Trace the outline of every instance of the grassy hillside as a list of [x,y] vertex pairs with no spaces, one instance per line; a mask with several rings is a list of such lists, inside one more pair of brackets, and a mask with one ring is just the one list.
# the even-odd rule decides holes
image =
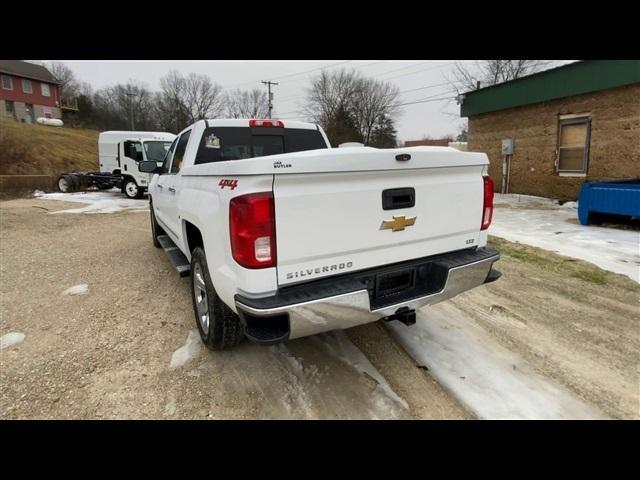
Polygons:
[[72,128],[25,124],[11,121],[1,121],[0,126],[0,175],[36,175],[40,174],[53,175],[70,171],[92,171],[99,170],[98,164],[98,131]]

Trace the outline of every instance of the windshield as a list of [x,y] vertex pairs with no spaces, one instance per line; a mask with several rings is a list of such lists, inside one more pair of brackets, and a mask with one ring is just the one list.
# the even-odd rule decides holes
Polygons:
[[151,161],[162,162],[164,159],[166,154],[170,147],[172,142],[168,141],[144,141],[144,147],[145,151],[147,160]]

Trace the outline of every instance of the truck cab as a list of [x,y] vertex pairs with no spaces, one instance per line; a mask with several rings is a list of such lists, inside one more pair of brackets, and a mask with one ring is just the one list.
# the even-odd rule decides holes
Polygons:
[[138,166],[139,161],[154,161],[161,167],[164,158],[176,136],[167,132],[160,132],[110,131],[101,133],[99,139],[99,145],[100,167],[101,171],[110,174],[122,176],[121,187],[122,191],[128,198],[141,198],[147,189],[152,176],[139,171]]

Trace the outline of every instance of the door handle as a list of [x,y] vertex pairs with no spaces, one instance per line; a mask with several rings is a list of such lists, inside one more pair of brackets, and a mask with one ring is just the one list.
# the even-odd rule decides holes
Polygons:
[[176,189],[172,187],[170,187],[168,188],[169,192],[174,193],[176,192]]

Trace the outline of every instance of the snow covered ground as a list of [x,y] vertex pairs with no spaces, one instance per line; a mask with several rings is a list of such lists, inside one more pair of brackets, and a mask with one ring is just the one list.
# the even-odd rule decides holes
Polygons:
[[498,344],[479,326],[448,301],[418,311],[416,324],[409,328],[397,322],[391,322],[386,326],[418,364],[426,367],[437,381],[455,395],[464,406],[481,419],[601,419],[605,417],[601,412],[577,398],[568,390],[550,379],[536,373],[522,358]]
[[577,223],[577,202],[568,202],[561,206],[555,201],[545,198],[513,194],[496,194],[494,203],[495,207],[493,222],[489,230],[489,234],[511,241],[515,241],[541,248],[563,255],[587,261],[607,270],[625,275],[640,284],[640,232],[636,231],[596,226],[584,226]]
[[34,197],[43,199],[82,203],[88,204],[80,208],[62,210],[50,213],[112,213],[126,211],[148,211],[148,199],[129,199],[122,194],[120,190],[115,189],[104,191],[92,191],[69,193],[44,193],[40,191],[34,192]]

